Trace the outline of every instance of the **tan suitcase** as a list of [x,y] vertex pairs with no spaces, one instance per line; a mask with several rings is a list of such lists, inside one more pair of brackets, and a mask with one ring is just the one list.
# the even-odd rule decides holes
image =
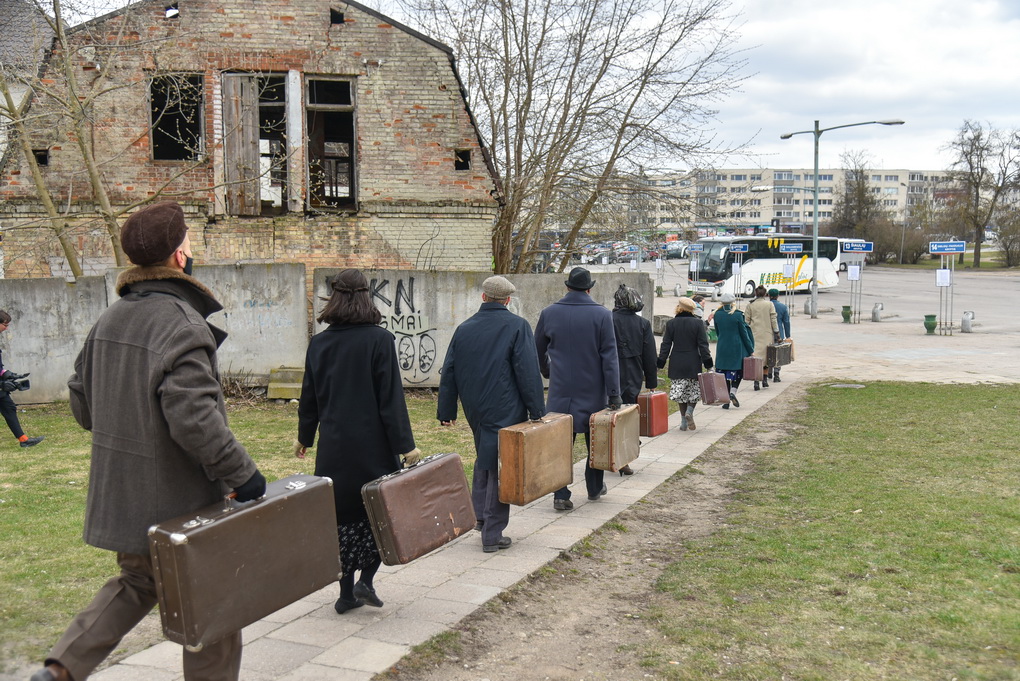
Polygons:
[[593,468],[615,472],[639,457],[640,416],[637,404],[628,404],[616,410],[605,409],[590,416],[591,446],[589,465]]
[[410,467],[382,477],[363,485],[361,492],[376,543],[383,561],[387,565],[405,564],[474,529],[476,520],[461,459],[456,453],[446,453],[431,456]]
[[571,414],[548,413],[538,421],[529,421],[499,429],[499,500],[504,504],[525,505],[573,482],[572,450],[573,446],[573,424]]
[[341,571],[332,481],[328,478],[297,474],[268,484],[264,499],[240,504],[230,500],[150,527],[148,534],[163,630],[167,638],[195,652],[338,580]]

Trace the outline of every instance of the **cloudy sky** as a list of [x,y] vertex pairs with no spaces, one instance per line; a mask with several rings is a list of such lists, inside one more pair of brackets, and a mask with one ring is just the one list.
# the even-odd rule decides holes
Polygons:
[[813,135],[800,135],[780,141],[782,133],[812,129],[816,119],[822,128],[873,120],[904,119],[903,127],[867,126],[824,132],[820,142],[820,167],[839,167],[842,152],[865,151],[876,168],[940,169],[948,165],[950,156],[942,149],[967,118],[1004,128],[1020,128],[1020,3],[1015,0],[973,0],[966,2],[943,0],[783,0],[736,0],[734,9],[742,10],[741,47],[746,49],[748,78],[740,91],[720,107],[718,134],[735,142],[753,138],[753,154],[733,164],[767,167],[811,167],[813,160]]

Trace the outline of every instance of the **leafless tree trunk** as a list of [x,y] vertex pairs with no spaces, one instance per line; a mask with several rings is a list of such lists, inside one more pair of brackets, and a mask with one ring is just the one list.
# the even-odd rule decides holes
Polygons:
[[493,229],[493,249],[496,272],[528,271],[539,248],[541,234],[566,201],[578,204],[577,212],[564,223],[562,251],[571,252],[601,204],[619,199],[614,189],[641,168],[703,164],[712,154],[724,151],[709,131],[715,102],[738,85],[743,62],[732,48],[736,33],[726,0],[404,0],[401,5],[427,32],[454,46],[473,110],[490,145],[506,201]]
[[959,186],[965,197],[961,205],[963,222],[971,231],[974,241],[973,267],[980,267],[981,246],[986,228],[992,223],[1005,195],[1020,188],[1020,130],[999,130],[968,119],[962,125],[955,139],[946,146],[956,156],[951,167],[950,176]]

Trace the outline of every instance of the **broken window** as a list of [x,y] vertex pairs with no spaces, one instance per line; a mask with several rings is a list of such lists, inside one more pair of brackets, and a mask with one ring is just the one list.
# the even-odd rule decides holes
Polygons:
[[309,79],[307,85],[307,100],[306,104],[308,147],[308,200],[310,208],[337,207],[353,207],[355,203],[355,156],[356,146],[352,81],[335,79]]
[[224,74],[223,83],[224,112],[224,168],[226,207],[228,215],[274,215],[286,211],[287,191],[286,90],[285,77],[281,75]]
[[38,166],[49,166],[49,149],[33,149],[32,152]]
[[345,21],[344,13],[341,11],[330,7],[330,21],[331,25],[343,25]]
[[150,81],[151,139],[153,160],[196,161],[202,153],[203,76],[184,73],[154,76]]
[[454,162],[455,170],[471,170],[471,150],[455,150],[455,158]]

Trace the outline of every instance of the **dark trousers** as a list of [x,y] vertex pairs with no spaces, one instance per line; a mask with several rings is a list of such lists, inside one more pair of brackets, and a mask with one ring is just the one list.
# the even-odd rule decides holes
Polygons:
[[20,439],[24,434],[17,415],[17,406],[7,392],[0,391],[0,413],[3,417],[15,438]]
[[508,526],[510,511],[510,505],[499,502],[498,477],[498,470],[481,470],[476,467],[473,474],[472,489],[472,502],[477,520],[482,523],[482,545],[496,545],[503,536],[503,530]]
[[[598,469],[591,468],[590,463],[590,432],[584,432],[587,455],[585,461],[585,480],[587,492],[589,496],[595,496],[599,494],[604,484],[604,475],[605,471]],[[570,489],[566,486],[554,492],[554,499],[569,499],[571,495]],[[574,441],[579,433],[574,433]]]
[[[116,648],[123,636],[136,626],[154,607],[157,601],[151,558],[147,555],[117,553],[117,560],[122,572],[107,582],[84,610],[75,617],[48,657],[46,663],[58,662],[68,670],[75,681],[84,681],[101,662]],[[238,681],[242,649],[241,632],[236,633],[193,653],[184,650],[183,659],[184,678],[188,681]]]

